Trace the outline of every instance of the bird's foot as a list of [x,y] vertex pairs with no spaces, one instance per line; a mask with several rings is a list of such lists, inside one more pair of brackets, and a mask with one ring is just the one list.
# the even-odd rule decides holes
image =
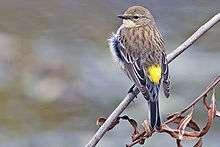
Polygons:
[[[128,93],[133,93],[134,90],[133,89],[135,88],[135,84],[133,85],[132,86],[128,91]],[[137,98],[137,95],[134,97]]]

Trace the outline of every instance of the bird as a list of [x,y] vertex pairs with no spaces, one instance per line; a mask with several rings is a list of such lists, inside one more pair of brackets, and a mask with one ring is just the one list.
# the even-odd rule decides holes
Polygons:
[[166,53],[164,47],[164,41],[156,25],[154,18],[148,9],[143,6],[132,6],[127,9],[122,15],[118,15],[118,18],[122,19],[122,23],[115,34],[114,32],[109,39],[109,45],[112,55],[114,63],[115,61],[134,84],[129,91],[130,93],[136,86],[148,102],[149,110],[149,117],[150,125],[151,129],[159,130],[161,123],[159,107],[159,92],[161,84],[163,88],[164,95],[168,98],[170,94],[170,80],[168,62],[166,58]]

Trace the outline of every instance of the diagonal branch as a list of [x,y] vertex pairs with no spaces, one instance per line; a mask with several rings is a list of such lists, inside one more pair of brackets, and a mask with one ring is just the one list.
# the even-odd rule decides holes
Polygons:
[[[197,97],[194,101],[187,106],[181,111],[167,116],[167,120],[161,124],[160,129],[156,132],[159,133],[165,133],[169,134],[172,138],[172,139],[176,139],[176,142],[178,147],[183,147],[180,142],[183,140],[187,141],[192,140],[197,140],[197,143],[193,146],[196,147],[202,147],[202,137],[207,134],[213,124],[215,116],[216,117],[218,117],[218,112],[216,109],[216,101],[215,92],[214,92],[216,87],[220,82],[220,75],[219,75],[209,84],[201,95]],[[153,133],[155,133],[155,130],[149,129],[149,125],[146,119],[143,124],[144,130],[142,131],[136,127],[138,126],[137,122],[133,119],[131,119],[127,116],[126,115],[127,120],[132,120],[134,125],[132,125],[135,131],[134,130],[131,136],[132,140],[132,142],[131,143],[126,145],[126,147],[131,147],[139,143],[139,144],[143,144],[146,140],[147,139],[152,136]],[[206,123],[203,128],[200,128],[198,124],[193,118],[193,111],[195,107],[195,105],[202,100],[203,100],[204,108],[207,109],[208,115],[208,117]],[[212,93],[211,99],[210,103],[206,101],[208,94]],[[189,112],[189,109],[191,109],[191,112],[187,114],[183,115],[187,110]],[[119,122],[119,120],[118,119],[118,123],[114,124],[114,128]],[[120,116],[119,119],[121,118]]]
[[206,90],[198,97],[188,106],[182,111],[181,111],[180,115],[182,115],[184,113],[198,102],[198,101],[207,96],[207,93],[211,91],[211,89],[212,91],[214,87],[219,83],[220,79],[220,75],[219,75],[215,78],[214,82],[210,84]]
[[[128,93],[126,97],[124,99],[112,113],[105,122],[98,130],[92,138],[85,147],[95,147],[96,145],[108,130],[111,125],[119,116],[126,108],[134,98],[138,95],[139,91],[136,87],[132,93]],[[184,42],[172,52],[167,56],[168,63],[172,62],[174,59],[182,53],[189,47],[199,38],[213,26],[220,21],[220,13],[218,13],[207,22],[203,25],[191,36]]]
[[169,63],[171,62],[182,53],[189,47],[197,40],[206,32],[210,29],[216,24],[220,21],[220,13],[218,13],[207,22],[203,25],[192,35],[184,42],[182,44],[169,54],[167,55],[167,59]]

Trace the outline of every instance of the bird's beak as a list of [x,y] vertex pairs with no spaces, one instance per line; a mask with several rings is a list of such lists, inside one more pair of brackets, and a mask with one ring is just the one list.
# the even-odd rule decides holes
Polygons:
[[129,19],[131,17],[124,15],[118,15],[117,17],[121,19]]

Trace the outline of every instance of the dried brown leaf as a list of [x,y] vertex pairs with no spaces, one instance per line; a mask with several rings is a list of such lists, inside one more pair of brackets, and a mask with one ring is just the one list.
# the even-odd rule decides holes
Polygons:
[[206,124],[204,128],[202,129],[199,137],[201,137],[206,134],[212,125],[213,123],[214,118],[216,114],[216,106],[215,101],[216,103],[215,98],[215,93],[213,92],[211,100],[211,104],[209,106],[210,108],[208,110],[208,119]]
[[[181,144],[181,140],[190,140],[194,139],[198,140],[194,146],[195,147],[202,147],[203,143],[202,144],[202,139],[201,137],[205,135],[209,130],[213,123],[215,116],[220,117],[220,112],[216,110],[216,101],[215,94],[213,88],[215,87],[220,80],[220,76],[217,77],[206,89],[205,91],[190,104],[180,112],[175,113],[168,116],[167,115],[167,119],[163,124],[162,123],[160,128],[159,133],[163,133],[164,132],[169,134],[172,138],[176,139],[177,146],[179,147],[183,147]],[[133,119],[131,119],[126,115],[117,118],[111,125],[108,130],[109,130],[113,128],[119,123],[120,119],[127,120],[130,124],[134,130],[134,131],[131,136],[132,138],[132,142],[130,145],[126,145],[126,147],[131,147],[138,143],[140,144],[144,144],[145,140],[152,135],[155,131],[156,130],[151,130],[150,125],[149,127],[148,121],[145,120],[142,125],[143,125],[144,129],[145,130],[140,133],[138,131],[138,123]],[[193,107],[199,102],[203,99],[204,104],[208,111],[208,119],[206,125],[201,130],[200,128],[196,121],[192,119],[193,109]],[[97,119],[97,125],[101,126],[106,120],[107,119],[101,117]],[[207,99],[207,95],[213,90],[213,93],[211,98],[211,102],[210,105]],[[173,123],[178,125],[177,129],[174,129],[170,127],[170,123]],[[188,115],[184,116],[185,112],[189,111],[189,109],[192,109],[192,110]],[[193,130],[186,130],[187,127],[191,128]]]
[[166,119],[168,120],[164,123],[167,124],[172,123],[174,120],[180,116],[182,116],[177,112],[173,114],[169,114]]
[[192,119],[187,126],[188,127],[189,127],[194,130],[196,131],[200,131],[200,128],[198,124]]
[[142,123],[142,127],[143,126],[146,133],[150,133],[151,131],[149,124],[147,120],[146,120]]
[[103,125],[106,120],[107,119],[103,117],[99,117],[96,122],[96,125],[100,127],[101,126]]
[[167,116],[167,120],[172,119],[174,117],[178,116],[179,114],[179,112],[175,112],[177,113],[168,114]]
[[[188,127],[196,131],[200,131],[200,128],[198,124],[192,119],[191,119],[187,126]],[[179,116],[173,120],[172,123],[178,124],[186,117],[184,116]]]
[[220,117],[220,111],[216,111],[216,116],[219,117]]
[[161,126],[161,130],[159,131],[164,132],[168,133],[171,137],[178,139],[178,135],[179,131],[177,129],[173,129],[168,126],[169,125],[163,124]]
[[[216,111],[216,101],[215,94],[215,90],[213,90],[213,93],[211,99],[211,105],[214,107],[212,108],[213,110],[212,109],[213,112]],[[211,107],[211,106],[210,105],[210,107]]]
[[130,119],[127,115],[123,115],[125,116],[119,117],[120,119],[129,120]]
[[189,123],[192,119],[193,109],[192,110],[180,123],[178,128],[180,132],[179,133],[179,139],[182,139],[183,135],[184,135],[185,129]]
[[139,140],[143,138],[145,134],[145,130],[144,132],[136,134],[132,134],[132,142]]
[[129,122],[135,130],[137,130],[137,126],[138,126],[137,122],[133,119],[130,119],[128,120]]
[[202,147],[203,143],[202,142],[202,138],[199,138],[199,139],[195,145],[192,147]]
[[[101,117],[99,117],[96,122],[96,125],[100,127],[105,123],[106,119],[107,118]],[[118,118],[114,121],[113,121],[111,125],[109,126],[108,131],[112,129],[119,123],[120,119],[120,117]]]
[[182,115],[179,115],[181,116],[177,116],[175,119],[171,118],[173,119],[172,122],[173,123],[178,124],[186,117]]
[[130,123],[134,130],[134,134],[133,132],[134,135],[138,133],[137,129],[138,125],[138,123],[133,119],[131,119],[126,115],[123,116],[119,118],[122,119],[126,120]]
[[176,142],[178,147],[183,147],[181,144],[181,140],[177,139]]
[[207,110],[210,108],[208,103],[206,99],[206,97],[204,97],[203,100],[203,102]]
[[139,142],[139,144],[143,145],[145,143],[145,139],[141,139]]

